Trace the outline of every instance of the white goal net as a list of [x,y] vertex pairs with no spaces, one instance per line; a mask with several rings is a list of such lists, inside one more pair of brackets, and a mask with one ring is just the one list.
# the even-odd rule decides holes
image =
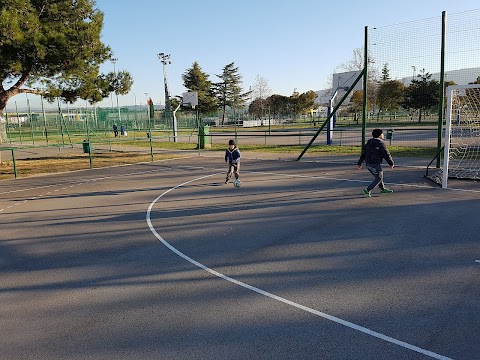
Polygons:
[[437,175],[437,177],[443,188],[447,188],[448,178],[480,180],[480,84],[473,84],[471,85],[456,85],[447,87],[446,122],[443,167]]

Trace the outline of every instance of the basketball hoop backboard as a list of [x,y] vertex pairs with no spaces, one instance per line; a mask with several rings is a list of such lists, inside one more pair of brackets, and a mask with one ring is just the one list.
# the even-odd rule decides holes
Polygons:
[[[359,71],[354,71],[341,73],[337,73],[333,74],[332,88],[334,92],[338,90],[342,90],[347,91],[352,85],[356,79],[360,74],[363,70],[357,70]],[[358,81],[353,90],[353,91],[362,90],[363,86],[362,80]]]
[[194,107],[198,106],[198,92],[187,92],[182,94],[182,105],[187,106],[191,106],[192,108],[196,108]]

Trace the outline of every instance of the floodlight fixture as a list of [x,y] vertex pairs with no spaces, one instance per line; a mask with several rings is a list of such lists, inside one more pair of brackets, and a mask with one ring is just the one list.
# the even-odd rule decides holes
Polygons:
[[157,54],[158,57],[164,66],[165,65],[171,64],[170,58],[171,54],[166,54],[162,52],[162,53]]

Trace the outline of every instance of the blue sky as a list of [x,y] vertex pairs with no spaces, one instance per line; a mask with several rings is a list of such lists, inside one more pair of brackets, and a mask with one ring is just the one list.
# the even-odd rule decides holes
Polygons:
[[[185,91],[181,76],[196,60],[204,72],[211,74],[209,79],[216,81],[214,74],[219,74],[226,64],[233,62],[238,66],[246,90],[254,84],[257,75],[266,79],[273,93],[289,96],[296,89],[300,92],[324,89],[336,66],[352,59],[353,49],[363,46],[365,26],[373,27],[384,26],[440,16],[443,10],[451,14],[480,8],[479,0],[391,1],[367,0],[362,2],[350,0],[338,1],[304,0],[291,1],[281,0],[181,0],[140,0],[136,1],[116,0],[97,0],[97,6],[105,15],[102,40],[111,47],[117,60],[116,69],[130,71],[135,81],[130,95],[119,97],[120,105],[133,105],[136,97],[138,103],[144,103],[147,92],[156,104],[164,104],[164,92],[162,64],[156,55],[161,52],[171,54],[171,64],[167,66],[168,83],[171,95],[180,95]],[[103,72],[113,71],[113,64],[107,63],[102,67]],[[110,100],[105,100],[103,104],[110,104]]]

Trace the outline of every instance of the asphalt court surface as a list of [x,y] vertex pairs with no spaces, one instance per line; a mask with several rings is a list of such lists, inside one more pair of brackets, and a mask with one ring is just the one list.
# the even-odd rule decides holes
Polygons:
[[480,248],[479,239],[480,188],[477,183],[451,182],[455,190],[441,190],[423,178],[424,169],[398,167],[385,170],[385,179],[394,194],[379,194],[378,188],[369,199],[360,193],[372,179],[367,170],[356,171],[355,165],[261,159],[246,153],[241,166],[242,187],[236,190],[231,183],[224,185],[226,167],[221,156],[191,156],[174,160],[0,182],[0,329],[0,359],[393,359],[476,359],[480,353],[477,328],[480,321]]

